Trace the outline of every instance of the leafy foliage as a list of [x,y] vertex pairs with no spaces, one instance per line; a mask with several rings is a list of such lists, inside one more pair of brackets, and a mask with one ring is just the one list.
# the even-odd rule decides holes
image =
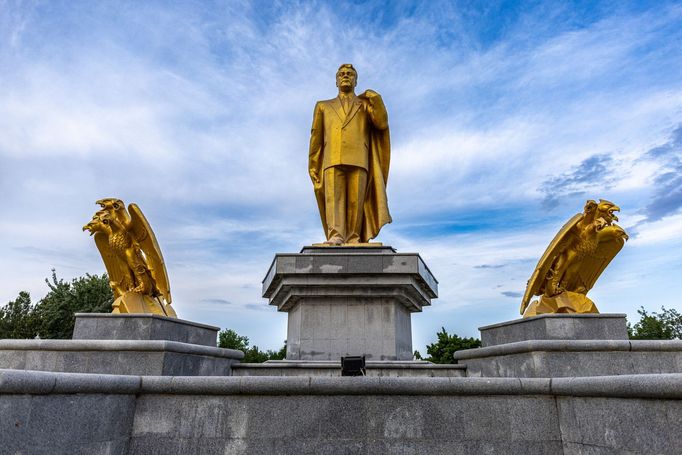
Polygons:
[[446,331],[443,326],[441,331],[437,333],[437,342],[427,346],[427,353],[431,356],[425,359],[434,363],[447,364],[454,362],[453,355],[455,351],[480,347],[481,343],[479,339],[473,338],[462,338],[455,334],[450,335]]
[[37,322],[29,293],[22,290],[16,300],[8,302],[4,307],[0,308],[0,339],[34,338],[37,333]]
[[222,348],[236,349],[244,352],[245,356],[242,361],[245,363],[262,363],[268,360],[283,360],[286,356],[286,344],[278,351],[269,350],[265,351],[261,351],[256,345],[249,347],[249,341],[248,337],[237,334],[237,332],[231,329],[224,329],[219,333],[218,340],[218,346]]
[[220,331],[218,337],[218,347],[238,350],[245,351],[248,349],[249,342],[248,337],[238,335],[237,332],[231,329],[225,329]]
[[70,283],[58,278],[53,269],[51,280],[45,280],[50,290],[46,296],[39,302],[35,309],[40,321],[39,332],[40,338],[51,338],[68,339],[72,337],[75,321],[75,313],[82,312],[87,313],[96,312],[111,313],[113,301],[113,294],[109,285],[108,277],[104,275],[100,276],[87,274],[83,277],[73,279]]
[[640,316],[640,320],[632,326],[628,323],[628,334],[630,339],[651,340],[663,340],[682,339],[682,315],[674,309],[661,308],[661,313],[652,312],[650,315],[642,306],[637,312]]
[[76,278],[69,282],[57,278],[56,273],[53,269],[51,279],[45,279],[50,291],[36,305],[32,306],[29,294],[22,291],[17,299],[4,306],[0,311],[0,338],[33,338],[37,335],[44,338],[71,339],[75,322],[75,313],[103,312],[108,313],[112,311],[113,295],[106,274],[100,276],[87,274],[83,277]]

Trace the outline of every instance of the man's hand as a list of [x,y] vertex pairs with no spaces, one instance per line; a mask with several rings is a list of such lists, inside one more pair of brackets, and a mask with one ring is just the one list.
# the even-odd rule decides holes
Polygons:
[[358,96],[361,98],[367,99],[370,103],[376,98],[381,96],[378,93],[370,89],[368,89],[360,95]]
[[312,170],[311,169],[309,173],[313,183],[317,187],[320,183],[319,177],[316,171]]

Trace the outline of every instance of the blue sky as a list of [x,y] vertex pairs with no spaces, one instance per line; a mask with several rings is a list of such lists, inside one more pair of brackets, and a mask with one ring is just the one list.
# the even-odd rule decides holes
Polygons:
[[53,267],[64,279],[104,270],[93,240],[80,230],[95,210],[94,200],[111,195],[140,205],[154,227],[166,258],[176,308],[182,318],[233,328],[263,348],[278,348],[286,336],[286,317],[260,297],[260,283],[276,252],[291,252],[324,239],[306,166],[309,130],[315,101],[335,96],[334,73],[340,63],[352,62],[359,71],[358,90],[371,88],[382,94],[389,111],[392,139],[392,164],[387,195],[394,222],[384,228],[377,240],[404,252],[419,252],[440,282],[440,298],[413,319],[414,346],[422,351],[442,326],[463,336],[477,336],[479,326],[516,318],[522,292],[540,255],[561,225],[590,199],[609,199],[622,206],[621,223],[632,237],[589,294],[603,312],[624,312],[635,319],[638,306],[682,308],[682,301],[673,287],[682,268],[682,4],[659,2],[427,2],[195,2],[57,1],[29,2],[0,0],[0,304],[28,289],[36,301],[48,291],[43,281]]

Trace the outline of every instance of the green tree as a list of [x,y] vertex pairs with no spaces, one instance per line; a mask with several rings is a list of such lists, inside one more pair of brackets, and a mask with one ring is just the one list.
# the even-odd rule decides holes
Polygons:
[[22,291],[16,299],[7,303],[4,307],[0,308],[0,339],[10,339],[33,338],[37,335],[38,321],[34,312],[29,293]]
[[257,346],[250,347],[248,337],[239,335],[237,332],[231,329],[223,329],[218,336],[218,346],[222,348],[236,349],[243,351],[245,355],[241,362],[248,363],[262,363],[268,360],[283,360],[286,356],[286,344],[278,351],[269,350],[265,351],[261,351]]
[[450,335],[446,331],[443,326],[441,331],[437,333],[437,342],[426,346],[429,356],[426,360],[434,363],[447,364],[454,362],[453,355],[455,351],[480,347],[481,343],[479,339],[473,338],[462,338],[455,334]]
[[69,339],[72,337],[75,321],[75,314],[80,312],[87,313],[93,312],[110,313],[114,299],[106,273],[101,276],[87,274],[82,277],[76,278],[69,282],[57,278],[56,273],[53,269],[51,279],[44,280],[50,289],[46,296],[36,305],[34,310],[39,321],[38,334],[43,338]]
[[640,320],[632,326],[628,322],[628,334],[630,339],[651,340],[663,340],[682,339],[682,315],[674,309],[667,309],[661,306],[661,313],[652,312],[650,315],[642,306],[637,312],[640,316]]
[[234,349],[244,351],[248,350],[249,341],[248,337],[238,335],[237,332],[231,329],[225,329],[220,331],[218,337],[218,347],[223,348]]

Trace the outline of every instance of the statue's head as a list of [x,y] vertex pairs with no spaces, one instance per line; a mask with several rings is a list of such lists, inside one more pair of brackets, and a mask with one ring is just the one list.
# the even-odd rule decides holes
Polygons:
[[117,211],[126,208],[122,200],[115,198],[105,198],[97,201],[96,200],[96,204],[98,204],[105,210],[110,210]]
[[607,225],[611,225],[612,221],[618,221],[618,217],[616,216],[614,212],[619,212],[620,208],[615,204],[611,202],[606,200],[600,199],[596,209],[596,216],[604,219]]
[[352,64],[346,63],[348,64],[342,64],[338,69],[336,75],[336,85],[340,91],[348,92],[353,90],[357,84],[357,72]]

